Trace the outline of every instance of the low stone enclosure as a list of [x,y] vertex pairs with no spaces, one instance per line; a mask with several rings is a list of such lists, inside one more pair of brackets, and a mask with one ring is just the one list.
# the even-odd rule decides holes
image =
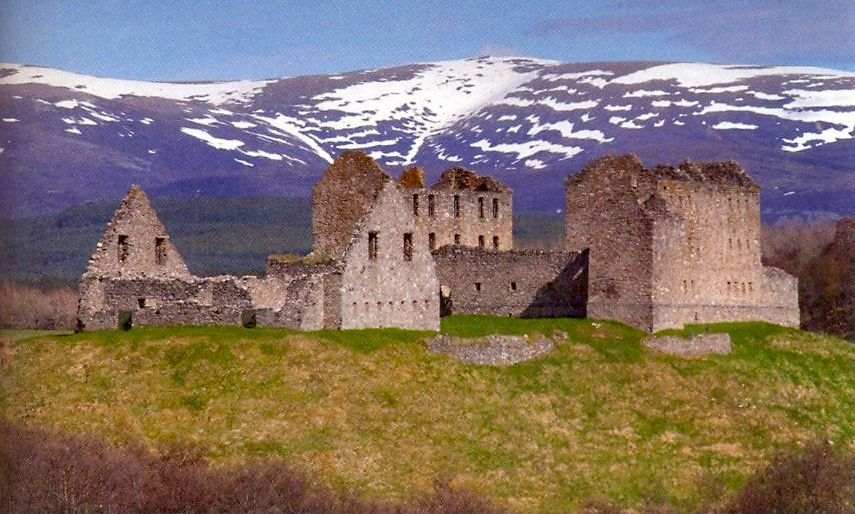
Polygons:
[[539,334],[530,337],[526,335],[515,336],[511,335],[499,335],[495,334],[479,338],[462,338],[445,335],[441,335],[429,338],[424,342],[431,353],[448,355],[466,364],[505,366],[533,359],[547,354],[553,350],[555,345],[551,339]]
[[211,324],[284,327],[299,329],[393,327],[438,331],[440,315],[464,313],[527,317],[594,317],[614,319],[650,331],[712,321],[761,320],[794,326],[799,324],[796,280],[780,270],[761,266],[759,247],[759,198],[757,186],[736,163],[689,163],[645,169],[634,156],[598,158],[567,181],[566,239],[564,251],[513,249],[512,192],[505,184],[462,168],[449,168],[433,186],[425,186],[423,169],[407,169],[397,183],[363,152],[345,152],[333,163],[312,191],[314,251],[306,257],[271,255],[264,277],[193,277],[141,188],[132,186],[105,231],[81,280],[77,330],[153,325]]
[[731,342],[730,335],[726,333],[704,333],[692,335],[687,338],[671,335],[666,335],[644,338],[641,343],[647,347],[665,353],[688,357],[694,357],[715,354],[729,354],[731,350]]

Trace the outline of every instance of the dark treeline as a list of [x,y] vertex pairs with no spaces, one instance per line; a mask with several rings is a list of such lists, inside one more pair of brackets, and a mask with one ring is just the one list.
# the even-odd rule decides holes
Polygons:
[[799,278],[799,300],[803,329],[837,335],[855,342],[855,243],[855,220],[845,219],[835,222],[791,223],[764,226],[762,246],[764,263],[778,267]]

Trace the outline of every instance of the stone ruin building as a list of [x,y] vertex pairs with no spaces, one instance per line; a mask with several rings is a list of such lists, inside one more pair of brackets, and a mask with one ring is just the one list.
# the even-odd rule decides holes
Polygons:
[[647,170],[632,156],[599,158],[567,181],[566,250],[558,251],[513,248],[512,191],[504,184],[459,167],[447,169],[436,183],[427,188],[421,168],[408,168],[396,182],[363,152],[345,152],[332,164],[312,191],[314,251],[305,257],[271,255],[265,277],[193,277],[142,190],[134,185],[124,198],[101,239],[81,281],[78,330],[153,325],[210,324],[287,327],[300,329],[394,327],[438,331],[440,314],[464,313],[527,317],[586,316],[615,319],[649,331],[696,322],[758,319],[798,326],[796,279],[779,270],[761,266],[759,244],[759,198],[757,185],[734,163],[691,164]]
[[589,248],[587,313],[591,317],[613,319],[650,331],[682,326],[686,324],[746,320],[761,320],[791,326],[799,326],[797,280],[780,269],[762,266],[760,242],[760,202],[759,187],[736,162],[697,163],[685,162],[677,167],[660,165],[648,170],[635,156],[600,157],[566,180],[565,238],[567,248]]
[[308,257],[269,256],[266,277],[195,277],[190,274],[141,188],[135,186],[128,192],[101,239],[80,284],[78,330],[153,325],[210,324],[283,327],[304,329],[394,327],[430,330],[439,329],[439,288],[424,226],[417,223],[398,186],[365,154],[345,153],[330,168],[314,189],[316,211],[313,222],[316,233],[315,249]]

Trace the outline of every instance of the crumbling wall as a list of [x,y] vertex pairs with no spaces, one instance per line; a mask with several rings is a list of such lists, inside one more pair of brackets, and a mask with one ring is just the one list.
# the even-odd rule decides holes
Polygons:
[[415,168],[408,169],[400,179],[402,192],[417,222],[424,227],[433,249],[452,244],[503,250],[513,249],[513,220],[512,191],[506,185],[489,177],[481,177],[470,170],[456,167],[446,170],[435,184],[429,188],[424,187],[422,170]]
[[505,316],[534,317],[584,317],[586,312],[588,252],[553,252],[538,250],[495,251],[455,246],[446,246],[433,252],[443,298],[444,314],[489,314]]
[[[344,267],[341,278],[341,328],[395,327],[415,329],[439,330],[439,314],[438,285],[434,263],[428,248],[427,236],[423,227],[416,222],[398,186],[389,182],[379,194],[372,208],[362,221],[344,256]],[[405,234],[410,234],[411,245],[409,255],[406,251]]]
[[334,161],[314,188],[312,195],[312,227],[314,239],[314,253],[339,259],[346,249],[359,223],[369,211],[378,193],[391,179],[375,161],[361,151],[345,151]]
[[87,291],[83,297],[91,299],[97,295],[98,300],[89,304],[92,308],[81,309],[79,329],[114,329],[119,327],[121,314],[126,313],[130,315],[131,326],[168,325],[242,325],[244,312],[253,308],[249,292],[235,277],[189,278],[109,278],[95,279],[86,283]]
[[[592,162],[577,175],[568,177],[565,186],[565,251],[590,250],[588,274],[589,279],[587,313],[588,317],[618,320],[633,326],[649,329],[653,324],[652,294],[653,268],[653,222],[647,211],[662,208],[652,199],[653,179],[642,173],[643,167],[640,161],[632,156],[602,158]],[[650,201],[652,205],[646,205],[642,199]]]
[[172,277],[189,278],[190,273],[184,261],[172,243],[165,228],[158,218],[145,193],[139,186],[132,186],[122,201],[98,243],[85,273],[89,276],[112,277],[143,277],[166,278]]
[[257,325],[265,327],[281,327],[306,330],[316,330],[324,327],[325,293],[323,286],[324,274],[309,272],[290,275],[276,275],[263,278],[249,277],[243,280],[251,296],[253,308],[256,312]]

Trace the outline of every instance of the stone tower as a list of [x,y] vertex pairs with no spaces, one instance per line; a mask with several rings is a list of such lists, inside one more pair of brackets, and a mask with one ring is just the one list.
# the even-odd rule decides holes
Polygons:
[[566,248],[572,249],[590,248],[588,306],[588,316],[613,319],[651,331],[681,326],[687,323],[747,320],[762,320],[793,326],[799,323],[796,279],[779,270],[761,264],[759,186],[734,162],[692,163],[687,161],[677,166],[659,166],[647,170],[635,155],[603,157],[590,163],[577,175],[568,177],[566,184]]

